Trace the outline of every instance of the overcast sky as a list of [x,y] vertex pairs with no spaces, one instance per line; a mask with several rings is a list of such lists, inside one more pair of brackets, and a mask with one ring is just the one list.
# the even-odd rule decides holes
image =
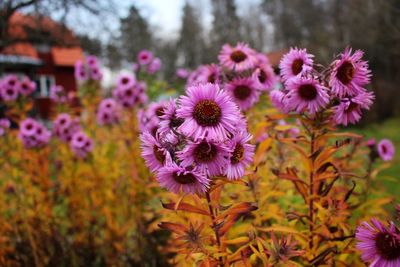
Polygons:
[[[118,6],[116,7],[119,16],[125,17],[128,13],[129,7],[132,4],[139,8],[141,14],[149,21],[151,25],[157,32],[161,36],[165,38],[175,37],[178,32],[179,32],[182,14],[182,10],[185,0],[137,0],[123,1],[115,0],[115,2]],[[84,33],[94,36],[99,37],[104,40],[108,39],[109,33],[101,33],[101,27],[99,27],[98,22],[92,22],[83,14],[75,13],[77,14],[71,14],[72,19],[71,28],[80,33]],[[212,19],[211,10],[211,0],[192,0],[200,9],[202,13],[203,24],[207,27],[210,27]],[[249,4],[260,3],[262,0],[236,0],[237,6],[237,10],[239,14],[245,12],[246,8]],[[119,19],[111,19],[106,22],[107,26],[117,32],[119,25]]]

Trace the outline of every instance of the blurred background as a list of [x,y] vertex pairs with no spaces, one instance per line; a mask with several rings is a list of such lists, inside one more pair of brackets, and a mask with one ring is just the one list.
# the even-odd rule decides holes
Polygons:
[[[103,59],[109,74],[124,69],[130,69],[138,51],[145,48],[153,51],[163,62],[162,70],[159,75],[167,81],[173,79],[177,66],[194,70],[198,65],[215,61],[220,47],[225,43],[234,44],[239,41],[249,43],[253,48],[268,53],[273,64],[277,64],[282,54],[291,46],[305,47],[318,58],[319,62],[328,63],[334,55],[349,45],[365,51],[374,75],[372,86],[377,99],[372,110],[363,122],[376,122],[400,114],[400,51],[399,47],[400,35],[400,1],[396,0],[377,1],[373,0],[201,0],[171,0],[167,1],[155,0],[120,1],[108,0],[1,0],[0,5],[0,72],[7,72],[16,60],[25,64],[35,64],[34,60],[14,56],[33,56],[27,52],[35,48],[40,55],[52,46],[80,48],[85,54],[93,54]],[[71,52],[55,51],[65,67],[81,52],[76,50]],[[41,84],[52,83],[52,78],[46,76]],[[111,75],[106,75],[105,82],[111,85]],[[32,49],[22,46],[20,42],[29,43]],[[42,94],[46,94],[46,89],[42,89]],[[14,30],[10,31],[10,24]]]

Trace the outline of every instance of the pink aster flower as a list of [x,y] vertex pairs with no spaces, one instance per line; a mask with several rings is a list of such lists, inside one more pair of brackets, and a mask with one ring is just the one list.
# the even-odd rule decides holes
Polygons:
[[231,133],[235,131],[239,115],[239,111],[237,107],[226,92],[220,90],[218,85],[209,83],[201,85],[189,87],[186,92],[187,96],[181,96],[178,102],[180,106],[177,110],[177,116],[185,120],[178,130],[184,134],[196,139],[218,140],[221,141],[225,139]]
[[0,92],[1,98],[5,101],[13,101],[17,99],[19,95],[19,91],[18,87],[14,86],[10,86],[6,83],[0,88]]
[[20,83],[17,76],[13,74],[10,74],[6,76],[3,79],[3,85],[9,87],[19,88],[19,85]]
[[150,51],[146,50],[142,50],[138,53],[137,58],[137,62],[141,65],[146,65],[150,63],[153,59],[153,55]]
[[97,68],[99,64],[98,58],[97,57],[93,55],[89,55],[88,57],[87,55],[86,61],[87,65],[91,68]]
[[373,102],[374,96],[372,92],[360,92],[357,96],[353,97],[347,97],[341,100],[340,104],[334,107],[334,113],[333,118],[336,124],[341,124],[347,126],[349,123],[354,124],[360,120],[362,113],[362,109],[369,109]]
[[155,172],[162,168],[162,167],[166,165],[167,161],[169,161],[169,153],[161,144],[158,139],[148,132],[145,132],[140,135],[141,143],[142,155],[146,163],[150,170],[150,171]]
[[176,71],[176,76],[181,79],[186,79],[189,75],[189,71],[183,68],[178,68]]
[[253,159],[255,146],[248,143],[251,140],[252,136],[246,132],[242,131],[234,135],[232,139],[228,141],[228,148],[232,151],[230,154],[230,161],[226,168],[226,175],[229,180],[235,180],[240,178],[244,176],[246,166],[249,166]]
[[289,52],[283,56],[280,62],[279,66],[281,73],[282,78],[284,82],[286,82],[295,77],[298,77],[310,72],[313,68],[313,54],[308,54],[306,49],[291,48]]
[[60,139],[65,142],[70,142],[74,133],[78,132],[80,130],[79,121],[77,120],[72,119],[70,115],[66,113],[62,113],[58,115],[54,121],[53,128],[53,133]]
[[360,250],[362,260],[371,264],[369,266],[383,267],[400,266],[400,231],[391,221],[388,226],[387,226],[378,220],[372,218],[371,223],[363,222],[356,230],[357,249]]
[[89,153],[91,153],[94,147],[93,141],[84,133],[80,131],[79,131],[75,133],[74,133],[70,142],[70,147],[72,151],[77,157],[81,158],[85,158],[87,157]]
[[378,143],[377,147],[378,153],[381,159],[385,161],[389,161],[393,159],[395,152],[395,148],[392,142],[388,139],[383,139]]
[[204,65],[204,66],[199,74],[196,79],[196,82],[201,83],[212,83],[219,84],[221,80],[220,78],[221,74],[221,72],[220,67],[214,64],[209,64],[211,65]]
[[247,110],[250,108],[259,100],[260,92],[257,88],[257,84],[256,80],[251,77],[245,77],[243,78],[235,78],[229,82],[225,84],[225,89],[239,107],[242,110]]
[[206,192],[209,187],[210,180],[201,172],[195,168],[190,169],[181,167],[174,163],[171,163],[160,169],[157,174],[157,179],[161,186],[172,192],[177,194],[182,192],[188,194],[200,194]]
[[234,71],[241,72],[252,68],[256,65],[257,61],[256,55],[255,51],[250,48],[247,44],[242,43],[238,43],[235,47],[230,46],[229,44],[225,44],[219,54],[218,58],[221,65],[226,68]]
[[212,142],[204,140],[199,140],[199,141],[187,144],[185,148],[181,151],[177,152],[177,156],[181,161],[181,165],[186,167],[192,166],[196,166],[201,172],[205,173],[210,177],[224,174],[227,166],[231,151],[225,144],[216,142]]
[[75,68],[74,71],[76,80],[78,80],[80,82],[85,82],[89,77],[89,73],[85,66],[82,62],[83,61],[78,60],[75,64]]
[[257,85],[257,88],[262,91],[267,91],[272,90],[277,81],[276,76],[271,66],[269,65],[263,65],[259,67],[253,72],[253,80],[255,80]]
[[184,121],[184,119],[182,118],[177,117],[176,112],[177,107],[175,99],[171,98],[168,103],[165,104],[165,109],[164,107],[163,113],[160,117],[161,122],[160,120],[158,131],[162,136],[176,130]]
[[103,78],[103,74],[100,69],[100,68],[96,66],[97,67],[91,67],[90,70],[90,77],[92,80],[99,81]]
[[51,86],[49,95],[51,100],[52,100],[57,103],[65,103],[67,100],[67,95],[63,86],[59,85],[54,85],[52,86]]
[[147,65],[146,71],[150,74],[154,74],[160,70],[161,66],[161,62],[160,58],[156,58],[158,57],[154,58],[150,63],[150,64]]
[[325,88],[315,80],[311,78],[302,77],[298,77],[290,80],[287,84],[288,91],[286,103],[288,110],[294,110],[297,112],[304,112],[305,110],[311,114],[313,114],[319,111],[326,106],[329,101],[329,96]]
[[27,136],[31,136],[35,135],[38,124],[39,123],[35,120],[31,118],[26,118],[28,119],[23,120],[20,125],[20,131],[23,135]]
[[113,99],[112,98],[108,98],[101,101],[100,105],[99,103],[99,108],[97,112],[97,120],[100,125],[110,125],[115,123],[119,121],[120,117],[119,106],[117,102]]
[[346,48],[346,50],[339,57],[339,58],[332,63],[333,67],[330,78],[329,83],[330,87],[332,87],[332,92],[336,95],[340,97],[349,96],[354,96],[363,91],[363,87],[370,82],[371,73],[368,67],[368,63],[362,60],[363,54],[362,50],[356,50],[352,56],[352,48]]
[[31,149],[32,148],[40,148],[44,146],[50,141],[51,135],[50,131],[45,128],[42,124],[35,120],[30,118],[26,118],[28,119],[23,120],[20,125],[20,130],[18,134],[18,137],[22,142],[25,148]]
[[272,90],[269,95],[270,96],[270,100],[273,106],[283,113],[287,113],[287,109],[285,101],[286,97],[286,94],[280,90],[276,89],[277,90]]
[[35,91],[36,89],[36,84],[35,82],[30,80],[28,77],[24,77],[21,81],[20,83],[19,90],[20,93],[25,96],[29,95]]
[[130,74],[126,73],[122,73],[124,74],[120,74],[117,79],[117,88],[125,89],[127,88],[131,88],[135,85],[136,81],[134,76]]

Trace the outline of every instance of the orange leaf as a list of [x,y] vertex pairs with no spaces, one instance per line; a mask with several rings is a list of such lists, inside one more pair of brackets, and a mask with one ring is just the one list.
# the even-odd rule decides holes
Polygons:
[[162,203],[162,206],[166,209],[173,210],[177,211],[178,210],[190,212],[204,215],[209,216],[210,216],[209,212],[201,208],[194,206],[190,204],[181,202],[179,205],[176,205],[176,203]]

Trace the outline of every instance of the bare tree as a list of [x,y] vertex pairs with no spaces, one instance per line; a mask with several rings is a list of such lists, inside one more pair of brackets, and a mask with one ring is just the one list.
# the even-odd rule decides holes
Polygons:
[[[41,43],[43,41],[56,43],[61,41],[56,36],[46,33],[46,29],[37,28],[42,25],[41,21],[45,19],[55,12],[60,13],[60,25],[64,25],[70,10],[73,9],[79,9],[84,10],[95,16],[100,16],[106,13],[111,12],[113,0],[106,0],[102,1],[92,0],[2,0],[0,3],[0,51],[10,45],[21,42]],[[31,23],[24,23],[19,26],[24,28],[28,35],[15,35],[10,27],[10,21],[13,15],[22,11],[28,11],[32,13],[31,19],[35,19],[35,21]]]

